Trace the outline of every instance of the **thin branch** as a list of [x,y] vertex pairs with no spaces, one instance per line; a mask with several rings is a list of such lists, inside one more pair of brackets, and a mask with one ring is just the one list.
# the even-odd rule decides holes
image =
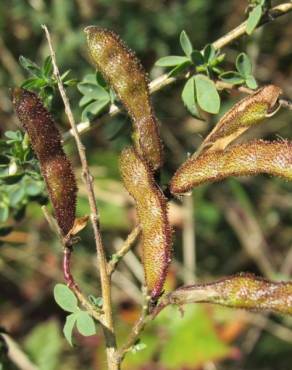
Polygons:
[[94,235],[97,253],[97,257],[99,266],[103,303],[104,319],[104,332],[106,341],[108,364],[110,370],[118,369],[115,359],[116,345],[116,340],[114,332],[112,315],[111,294],[110,279],[107,270],[107,263],[101,238],[99,227],[99,216],[96,204],[93,181],[86,158],[85,148],[80,139],[73,114],[61,79],[59,70],[57,66],[55,52],[52,45],[50,34],[46,26],[44,25],[41,27],[44,29],[50,50],[55,77],[57,81],[59,90],[65,107],[65,111],[71,126],[72,133],[76,143],[82,167],[84,181],[86,186],[91,213],[90,217]]
[[108,272],[110,276],[113,273],[117,266],[119,262],[128,252],[132,247],[139,235],[141,231],[141,229],[140,225],[137,225],[128,236],[121,247],[118,251],[118,252],[114,254],[108,264]]
[[[212,43],[216,50],[220,49],[230,44],[242,36],[246,33],[246,21]],[[292,11],[292,3],[283,3],[285,4],[280,4],[270,9],[267,15],[257,27],[259,27],[274,20],[275,19]],[[151,94],[164,88],[165,87],[174,83],[180,79],[187,76],[169,77],[168,73],[166,73],[153,80],[150,84],[150,92]],[[87,122],[81,122],[76,126],[79,133],[83,134],[88,131],[93,127],[101,123],[101,119],[97,121]],[[102,120],[107,117],[112,117],[116,115],[122,111],[114,104],[110,106],[109,112],[102,117]],[[65,141],[69,139],[75,134],[72,129],[65,133],[63,137]],[[291,109],[292,103],[287,101],[282,101],[282,106],[286,108]]]

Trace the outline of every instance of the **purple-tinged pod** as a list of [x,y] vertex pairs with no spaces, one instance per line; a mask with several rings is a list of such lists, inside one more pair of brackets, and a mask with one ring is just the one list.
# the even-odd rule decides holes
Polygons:
[[162,192],[155,183],[152,173],[149,168],[147,162],[143,160],[133,147],[129,147],[122,151],[120,159],[120,169],[123,181],[126,188],[130,195],[134,198],[141,229],[143,260],[146,284],[148,291],[152,299],[157,299],[161,294],[168,269],[171,259],[171,230],[168,219],[167,210],[167,202]]
[[223,151],[207,151],[196,158],[192,157],[182,164],[173,177],[170,186],[170,191],[174,194],[182,194],[201,184],[219,181],[231,176],[249,176],[264,173],[271,175],[280,177],[292,182],[292,143],[287,141],[277,141],[269,142],[261,140],[256,140],[243,144],[234,146]]
[[54,208],[56,220],[64,236],[67,235],[73,226],[75,218],[77,187],[75,177],[71,165],[64,152],[62,147],[60,134],[55,124],[52,116],[44,106],[38,96],[34,93],[25,89],[15,88],[13,91],[13,104],[18,117],[23,127],[27,133],[30,139],[32,147],[39,161],[41,171],[46,183],[50,199]]
[[136,149],[141,156],[146,159],[154,170],[158,169],[162,164],[162,147],[159,132],[158,123],[153,111],[146,74],[140,62],[135,55],[114,32],[94,26],[90,26],[85,29],[87,36],[87,42],[90,55],[94,64],[115,91],[128,112],[133,122],[134,130],[134,140]]

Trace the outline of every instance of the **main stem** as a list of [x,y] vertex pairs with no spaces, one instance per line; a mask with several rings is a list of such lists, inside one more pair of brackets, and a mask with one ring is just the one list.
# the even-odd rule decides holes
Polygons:
[[103,310],[104,314],[103,321],[103,329],[106,343],[106,347],[108,367],[109,370],[119,370],[119,366],[116,353],[117,351],[116,340],[113,323],[111,297],[111,293],[110,276],[107,270],[107,263],[101,238],[99,227],[99,215],[95,199],[95,195],[92,176],[91,176],[86,156],[85,148],[80,139],[73,114],[61,79],[59,70],[57,66],[55,52],[52,45],[50,34],[46,26],[44,24],[43,28],[46,34],[52,60],[54,70],[54,74],[57,81],[59,90],[65,107],[65,111],[71,126],[72,131],[76,144],[82,167],[83,177],[86,187],[89,204],[91,213],[90,218],[94,234],[95,243],[97,252],[97,258],[100,274],[101,287],[103,302]]

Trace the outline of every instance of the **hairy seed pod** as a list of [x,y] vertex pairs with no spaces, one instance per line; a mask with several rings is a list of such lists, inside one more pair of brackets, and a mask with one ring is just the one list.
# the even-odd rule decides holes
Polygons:
[[18,117],[22,125],[28,134],[34,151],[39,161],[41,171],[46,183],[51,201],[54,208],[56,220],[64,236],[67,234],[73,226],[75,218],[77,188],[74,174],[71,165],[64,152],[61,143],[61,137],[52,117],[36,94],[24,89],[17,88],[13,90],[13,103]]
[[90,26],[85,29],[87,36],[88,49],[92,60],[96,67],[113,88],[126,108],[134,124],[134,138],[136,149],[140,155],[147,159],[149,163],[154,170],[158,169],[162,164],[162,148],[159,134],[158,123],[153,111],[149,93],[148,80],[141,64],[133,52],[129,50],[122,40],[114,32],[93,26]]
[[172,292],[164,297],[161,303],[161,307],[158,307],[158,311],[169,304],[183,305],[183,304],[200,302],[213,303],[234,308],[241,308],[261,311],[265,310],[283,314],[292,315],[292,282],[272,282],[247,273],[243,273],[237,275],[228,277],[208,284],[199,284],[182,287]]
[[172,193],[177,194],[184,193],[190,190],[194,187],[204,183],[219,181],[231,176],[243,176],[256,175],[260,173],[264,173],[283,178],[290,181],[292,180],[292,142],[280,141],[269,142],[261,140],[256,140],[243,144],[234,146],[224,151],[208,151],[202,154],[197,158],[193,157],[189,158],[176,172],[171,181],[170,189]]
[[141,229],[143,256],[143,261],[146,283],[149,293],[153,299],[157,298],[161,294],[166,275],[171,258],[171,231],[168,220],[167,213],[167,205],[165,197],[155,183],[151,172],[147,164],[133,148],[129,147],[122,151],[120,159],[120,169],[124,184],[130,195],[134,198]]
[[274,110],[278,99],[282,91],[279,87],[272,85],[268,85],[263,87],[252,94],[246,97],[233,106],[220,120],[204,141],[204,147],[208,147],[212,145],[212,150],[224,149],[228,144],[248,129],[248,128],[261,122]]

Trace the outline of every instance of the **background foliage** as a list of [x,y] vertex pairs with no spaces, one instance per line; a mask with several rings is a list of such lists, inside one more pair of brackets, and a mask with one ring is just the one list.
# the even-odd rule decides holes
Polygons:
[[[53,286],[63,280],[60,268],[62,253],[42,214],[39,204],[47,202],[41,181],[31,183],[38,175],[37,164],[31,160],[31,153],[22,134],[17,131],[17,121],[11,106],[9,89],[32,77],[17,61],[22,54],[44,68],[37,78],[42,87],[53,91],[47,102],[64,132],[68,129],[60,99],[53,95],[54,82],[47,78],[50,74],[49,66],[45,69],[48,50],[40,25],[46,22],[54,37],[58,62],[62,72],[71,71],[66,77],[76,119],[80,121],[86,117],[81,98],[88,95],[88,82],[96,85],[105,107],[115,98],[95,76],[86,54],[83,28],[89,24],[95,24],[115,30],[137,53],[152,79],[165,71],[156,61],[165,56],[183,54],[179,40],[181,31],[185,30],[194,48],[199,50],[245,20],[246,0],[227,0],[170,0],[160,1],[94,0],[32,1],[2,0],[0,6],[0,130],[1,137],[0,179],[0,242],[0,323],[16,340],[41,370],[100,369],[104,367],[104,350],[99,333],[90,337],[77,336],[75,348],[71,349],[61,334],[66,314],[53,301]],[[241,271],[249,271],[269,277],[286,279],[291,276],[292,260],[289,250],[292,240],[291,224],[292,184],[261,176],[256,178],[231,179],[222,183],[199,187],[192,195],[192,204],[173,202],[170,211],[172,223],[177,230],[175,245],[175,259],[167,283],[170,289],[188,279],[183,267],[186,235],[190,234],[196,246],[195,276],[201,281]],[[168,309],[146,331],[136,349],[126,360],[125,369],[275,369],[288,370],[291,362],[292,321],[274,316],[263,324],[264,316],[202,305],[187,308],[181,320],[177,309]],[[136,221],[129,198],[120,182],[117,161],[121,148],[129,141],[130,127],[127,117],[121,115],[107,119],[84,137],[95,180],[102,227],[108,254],[113,253]],[[186,81],[180,81],[153,96],[154,107],[161,122],[166,155],[166,166],[162,177],[164,184],[190,152],[194,150],[222,114],[239,98],[239,94],[221,94],[221,107],[218,116],[199,112],[204,121],[192,117],[180,98]],[[253,64],[253,75],[260,86],[271,82],[282,87],[287,97],[292,99],[292,84],[291,15],[287,15],[225,48],[224,71],[240,71],[235,63],[239,53],[245,52]],[[138,247],[125,260],[114,276],[114,299],[118,304],[120,342],[137,316],[142,272],[138,259],[140,251]],[[74,253],[74,271],[85,291],[98,297],[98,290],[91,233],[86,229],[81,233],[82,241]],[[279,115],[247,133],[244,137],[291,138],[291,115],[283,109]],[[84,187],[80,180],[79,186],[78,215],[88,214]],[[69,141],[65,148],[73,160],[76,173],[81,174],[74,145]],[[7,360],[0,340],[0,362],[5,370],[14,369],[14,365]],[[184,224],[184,215],[194,205],[194,221],[191,229]],[[85,103],[94,104],[87,112],[93,114],[97,104],[94,98]],[[9,160],[11,156],[18,159],[14,164]],[[255,7],[262,7],[261,2],[256,2]]]

